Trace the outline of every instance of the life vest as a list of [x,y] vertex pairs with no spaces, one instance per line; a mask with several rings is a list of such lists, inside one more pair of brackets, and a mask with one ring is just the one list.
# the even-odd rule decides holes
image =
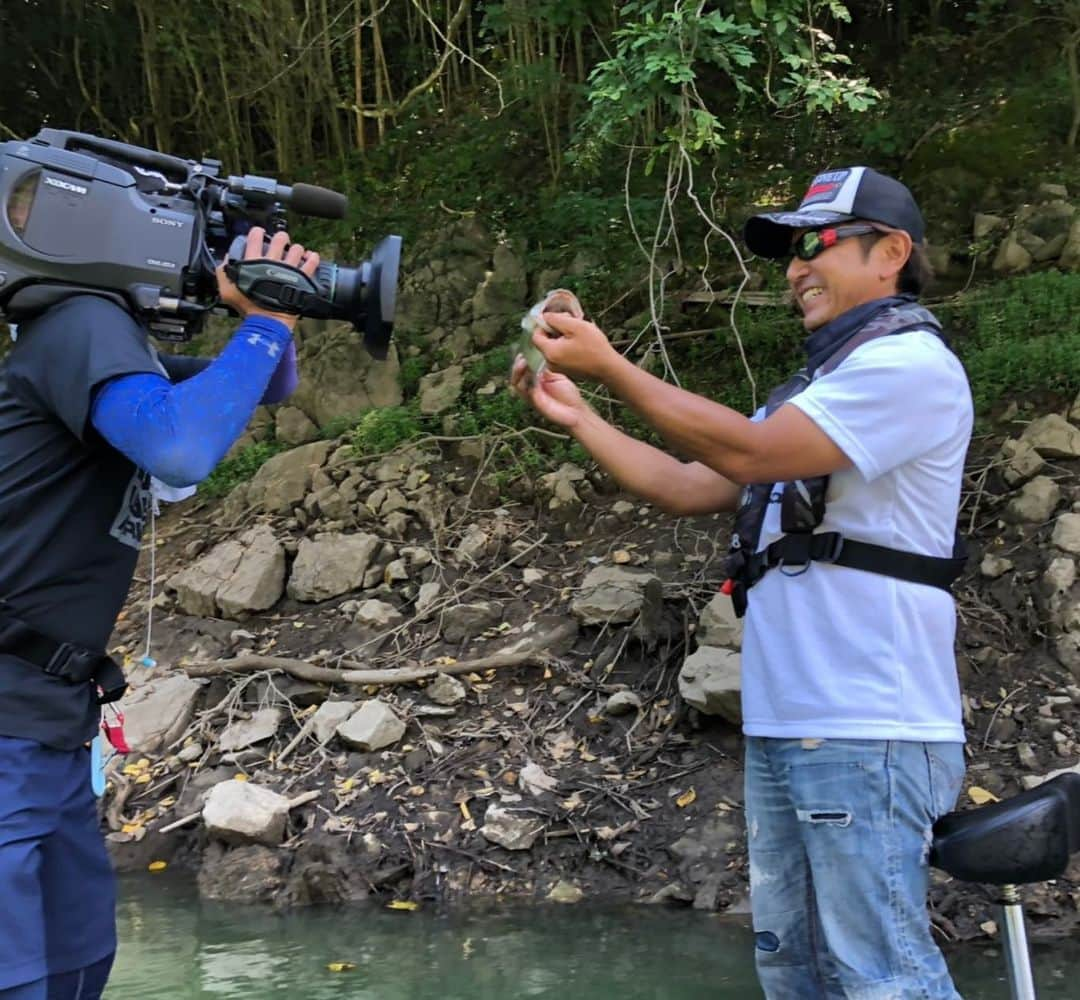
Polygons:
[[[781,567],[789,576],[806,572],[812,562],[826,562],[948,590],[964,569],[967,558],[965,543],[957,531],[952,557],[939,557],[848,539],[839,532],[814,532],[824,519],[829,476],[825,475],[784,483],[780,496],[782,536],[759,552],[757,550],[766,514],[776,483],[749,484],[743,491],[724,568],[728,578],[721,589],[732,597],[736,616],[742,617],[746,610],[749,590],[772,568]],[[920,306],[913,304],[883,310],[843,344],[817,368],[824,375],[834,370],[858,347],[877,338],[929,327],[940,336],[942,327],[932,313]],[[810,385],[813,374],[805,367],[769,395],[765,410],[766,418]]]

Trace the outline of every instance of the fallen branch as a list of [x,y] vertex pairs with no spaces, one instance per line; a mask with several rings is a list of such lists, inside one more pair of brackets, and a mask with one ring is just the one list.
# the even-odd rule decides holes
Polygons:
[[[300,679],[311,682],[382,686],[413,683],[434,678],[439,673],[457,675],[528,664],[549,665],[554,658],[544,650],[528,648],[520,651],[500,652],[470,660],[410,668],[362,669],[356,661],[342,660],[342,666],[352,669],[339,670],[317,666],[300,659],[248,654],[229,659],[190,664],[184,668],[189,676],[197,678],[220,676],[230,673],[280,670]],[[553,645],[566,640],[576,628],[576,623],[560,626],[548,638]]]

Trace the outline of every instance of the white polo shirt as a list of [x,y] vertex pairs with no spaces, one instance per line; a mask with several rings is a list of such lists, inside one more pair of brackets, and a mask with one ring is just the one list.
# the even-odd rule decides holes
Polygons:
[[[803,738],[809,737],[964,742],[954,645],[956,619],[953,598],[941,589],[829,564],[813,563],[807,571],[792,578],[773,568],[750,590],[742,653],[744,733],[756,736]],[[813,420],[851,460],[854,466],[831,475],[821,532],[838,531],[851,539],[938,556],[951,556],[966,453],[972,432],[973,410],[968,380],[958,360],[933,333],[916,331],[882,337],[859,347],[833,371],[820,377],[790,402]],[[769,503],[758,550],[780,537],[780,504]]]

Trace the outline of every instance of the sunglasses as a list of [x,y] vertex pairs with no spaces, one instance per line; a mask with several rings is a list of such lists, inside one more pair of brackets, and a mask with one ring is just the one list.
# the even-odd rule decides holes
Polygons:
[[876,227],[868,224],[854,224],[806,231],[793,240],[788,256],[794,256],[804,261],[810,261],[844,238],[881,232]]

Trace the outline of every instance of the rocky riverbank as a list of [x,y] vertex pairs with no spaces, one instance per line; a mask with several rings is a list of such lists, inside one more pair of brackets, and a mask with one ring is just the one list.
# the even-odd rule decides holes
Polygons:
[[[167,512],[155,525],[153,598],[148,556],[114,638],[116,655],[128,657],[132,690],[122,704],[133,753],[113,761],[103,820],[119,867],[142,870],[156,862],[191,872],[204,896],[292,905],[326,901],[443,904],[471,896],[511,894],[537,900],[630,899],[722,910],[744,909],[747,887],[738,720],[739,627],[718,587],[729,525],[723,517],[673,519],[618,493],[606,478],[568,464],[538,480],[492,481],[481,441],[429,442],[367,462],[343,442],[315,441],[276,456],[220,504],[196,498]],[[1080,543],[1080,405],[1046,415],[1007,413],[972,448],[962,519],[974,553],[958,591],[960,619],[959,649],[970,760],[962,807],[1018,791],[1080,761],[1080,586],[1075,582]],[[990,893],[937,877],[933,891],[935,919],[945,938],[965,939],[993,932]],[[1080,867],[1061,880],[1025,889],[1035,935],[1068,933],[1080,909]],[[143,667],[149,606],[153,608],[152,667]]]

